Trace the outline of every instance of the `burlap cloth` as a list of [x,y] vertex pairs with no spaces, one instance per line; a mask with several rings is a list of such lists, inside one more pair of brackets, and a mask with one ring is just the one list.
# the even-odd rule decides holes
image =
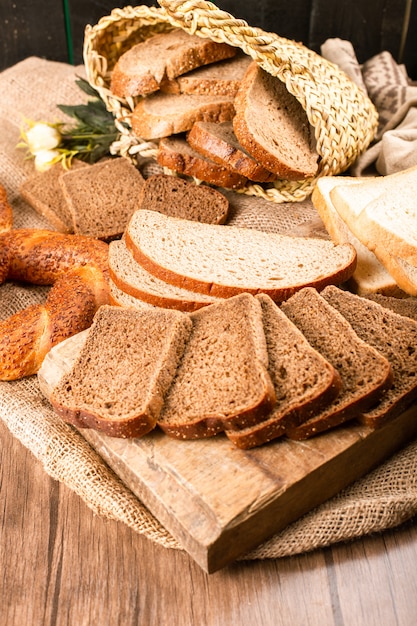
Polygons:
[[[10,431],[42,464],[47,474],[74,490],[96,514],[125,523],[135,531],[168,548],[181,549],[177,541],[168,533],[112,471],[77,431],[59,420],[40,391],[36,375],[22,381],[0,382],[0,416]],[[247,559],[275,558],[296,554],[397,526],[417,513],[417,440],[412,442],[383,465],[242,558]],[[0,74],[0,109],[0,182],[5,186],[14,209],[15,227],[50,227],[19,198],[19,184],[33,172],[33,162],[24,160],[24,153],[16,149],[22,117],[52,121],[62,120],[63,116],[55,104],[78,104],[81,100],[81,93],[74,81],[76,75],[83,75],[83,69],[31,57]],[[310,225],[313,213],[312,206],[306,203],[302,206],[279,207],[266,204],[258,205],[255,216],[248,206],[242,207],[240,215],[233,215],[236,224],[240,221],[251,227],[269,225],[272,230],[284,223],[285,230],[291,230],[291,225]],[[17,310],[44,299],[47,289],[8,283],[0,287],[0,318],[5,319]],[[293,216],[288,223],[288,209],[293,210]]]

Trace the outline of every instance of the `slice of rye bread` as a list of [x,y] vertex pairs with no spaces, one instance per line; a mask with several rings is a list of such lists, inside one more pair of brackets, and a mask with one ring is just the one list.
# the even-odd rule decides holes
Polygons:
[[300,330],[313,347],[321,353],[335,368],[339,372],[342,382],[342,388],[332,403],[298,426],[288,428],[286,433],[288,437],[299,440],[306,439],[356,417],[363,411],[369,408],[380,399],[386,389],[391,385],[393,376],[390,363],[381,353],[358,336],[348,321],[313,288],[305,288],[281,305],[281,309]]
[[276,179],[276,174],[267,170],[254,159],[239,143],[234,133],[232,121],[220,123],[204,122],[196,122],[188,133],[187,138],[188,143],[199,153],[218,164],[229,168],[248,178],[249,180],[259,182],[269,182]]
[[259,301],[249,294],[240,294],[189,314],[193,324],[193,328],[158,420],[159,427],[168,435],[181,439],[193,439],[211,437],[224,430],[227,425],[243,426],[254,424],[271,410],[275,402],[274,388],[268,372],[268,355],[262,320],[262,310]]
[[[65,234],[73,233],[73,225],[72,216],[70,211],[59,181],[62,176],[70,170],[64,169],[61,163],[57,163],[44,172],[39,172],[26,179],[20,186],[20,194],[25,201],[38,213],[47,219],[47,220],[56,230]],[[88,168],[89,164],[74,158],[71,165],[71,171],[75,171],[80,168]]]
[[157,155],[157,161],[160,165],[180,174],[192,177],[210,184],[231,189],[238,189],[242,188],[246,185],[247,181],[246,177],[227,167],[220,165],[205,157],[192,148],[183,136],[175,136],[167,138],[161,139],[159,143]]
[[160,86],[161,91],[168,93],[180,94],[180,93],[200,95],[206,95],[235,96],[248,66],[252,61],[251,57],[243,54],[237,54],[233,58],[224,60],[209,64],[172,79],[168,79],[163,81]]
[[243,79],[235,99],[236,114],[233,120],[234,131],[239,142],[252,156],[268,170],[273,172],[280,178],[292,180],[311,178],[317,173],[319,158],[315,148],[314,133],[303,108],[296,98],[289,93],[284,83],[277,78],[269,74],[253,62],[249,67]]
[[274,385],[276,396],[276,404],[271,413],[258,424],[241,430],[233,429],[226,430],[227,437],[239,448],[246,449],[263,444],[284,435],[288,427],[295,427],[332,401],[337,395],[341,387],[340,375],[334,368],[318,351],[314,349],[299,330],[269,297],[263,294],[256,296],[262,304],[264,330],[266,337],[269,360],[268,370]]
[[195,35],[191,35],[180,29],[174,29],[168,32],[157,34],[135,45],[120,56],[111,74],[111,82],[110,89],[114,95],[123,98],[149,94],[158,90],[162,82],[166,79],[170,80],[195,68],[220,60],[232,57],[236,54],[236,49],[224,43],[219,43]]
[[231,120],[235,114],[234,99],[228,96],[194,95],[183,94],[177,95],[161,93],[156,93],[142,99],[134,108],[131,118],[132,131],[136,136],[145,140],[153,140],[188,131],[197,120],[220,122]]
[[206,185],[198,185],[193,182],[174,176],[162,174],[156,174],[149,177],[145,182],[139,195],[138,208],[157,211],[171,216],[205,223],[222,224],[226,221],[228,215],[229,203],[226,197],[220,192]]
[[366,296],[369,299],[389,309],[398,314],[412,319],[417,321],[417,297],[397,297],[387,296],[380,294],[371,294]]
[[329,284],[339,284],[344,282],[354,270],[356,256],[354,248],[347,243],[337,247],[331,240],[300,238],[230,226],[204,224],[167,216],[156,212],[141,210],[134,213],[125,232],[126,245],[138,263],[152,274],[169,283],[189,290],[220,297],[227,297],[243,292],[266,293],[276,301],[282,301],[303,287],[309,285],[320,289]]
[[114,284],[125,293],[155,306],[191,312],[221,299],[207,294],[202,294],[168,284],[149,273],[136,262],[131,253],[126,247],[124,240],[118,240],[109,243],[109,274]]
[[142,175],[136,167],[124,157],[117,157],[93,164],[89,167],[67,172],[60,179],[63,193],[73,218],[73,229],[76,234],[81,234],[108,241],[121,236],[132,214],[138,208],[138,198],[144,182]]
[[390,419],[396,417],[412,403],[417,397],[417,322],[407,317],[400,315],[377,303],[342,290],[328,287],[323,291],[323,297],[346,318],[360,337],[373,346],[390,361],[393,372],[393,384],[385,393],[381,401],[358,417],[361,422],[371,427],[378,427]]
[[130,308],[142,310],[157,308],[152,305],[138,298],[128,295],[119,288],[116,285],[110,278],[109,283],[110,290],[109,301],[111,305],[126,308]]
[[99,309],[94,319],[86,341],[74,365],[53,390],[50,399],[55,410],[63,420],[81,428],[91,428],[113,437],[138,437],[147,433],[155,427],[167,391],[170,385],[192,328],[192,323],[188,316],[179,312],[157,309],[136,310],[106,305]]

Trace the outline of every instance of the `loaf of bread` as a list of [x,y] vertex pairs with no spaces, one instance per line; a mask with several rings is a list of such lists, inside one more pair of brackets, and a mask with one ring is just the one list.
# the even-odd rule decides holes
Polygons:
[[242,429],[230,428],[226,430],[227,437],[238,447],[245,449],[251,448],[285,435],[288,428],[297,426],[334,399],[339,392],[341,385],[340,375],[334,368],[318,351],[314,349],[299,330],[267,295],[261,294],[255,297],[261,302],[263,317],[263,324],[267,345],[269,361],[268,370],[275,388],[276,398],[276,405],[268,415],[256,425]]
[[291,95],[282,81],[263,70],[257,63],[253,62],[247,70],[235,99],[236,114],[233,120],[234,131],[239,142],[252,156],[268,170],[275,173],[277,177],[290,180],[304,179],[314,177],[318,168],[318,155],[315,148],[315,138],[304,109],[295,97]]
[[198,152],[218,164],[233,170],[253,181],[262,182],[269,182],[276,179],[276,175],[266,169],[255,160],[239,143],[234,133],[232,122],[215,123],[207,122],[196,122],[188,133],[187,138],[188,143]]
[[397,416],[411,404],[417,397],[417,322],[412,319],[400,315],[377,303],[343,290],[332,287],[328,287],[322,292],[322,296],[345,317],[357,334],[361,338],[387,358],[391,364],[393,375],[393,384],[384,394],[381,400],[371,409],[361,414],[358,418],[365,424],[372,427],[378,427],[390,419]]
[[244,292],[256,293],[265,292],[277,301],[286,300],[289,296],[303,287],[309,285],[322,289],[325,285],[342,283],[350,277],[355,267],[356,255],[354,248],[348,244],[337,246],[328,240],[300,238],[229,226],[204,224],[167,216],[153,211],[138,210],[134,213],[125,232],[126,244],[139,264],[152,274],[168,283],[201,293],[224,297]]
[[110,242],[109,249],[109,270],[112,281],[121,291],[140,300],[156,306],[172,309],[172,308],[184,311],[193,311],[219,300],[219,298],[205,294],[198,293],[169,284],[152,275],[136,262],[131,253],[127,248],[123,240]]
[[138,169],[127,159],[122,156],[101,161],[82,169],[70,170],[61,176],[59,180],[73,221],[73,229],[76,234],[81,234],[108,241],[121,236],[123,233],[132,214],[138,208],[138,199],[144,180]]
[[222,224],[226,221],[228,215],[229,203],[226,197],[218,191],[206,185],[198,185],[193,182],[174,176],[161,174],[156,174],[149,177],[145,182],[139,195],[138,207],[147,210],[152,210],[172,216],[205,223]]
[[69,373],[65,375],[54,389],[50,398],[55,411],[67,422],[82,428],[92,428],[114,437],[136,437],[144,435],[155,427],[168,389],[174,376],[192,326],[188,316],[179,312],[156,309],[142,311],[109,306],[103,306],[98,310],[85,343],[78,358]]
[[136,136],[145,140],[154,140],[188,131],[197,120],[221,122],[231,120],[235,114],[234,100],[231,96],[193,95],[184,94],[176,95],[158,92],[140,100],[133,111],[131,119],[132,129]]
[[111,92],[117,96],[123,98],[144,95],[157,91],[164,80],[170,80],[193,69],[212,62],[232,57],[236,54],[236,49],[224,43],[217,43],[209,39],[205,39],[195,35],[191,35],[180,29],[174,29],[169,32],[157,34],[135,45],[120,56],[111,74]]
[[235,97],[235,96],[248,66],[252,60],[249,56],[242,54],[237,54],[233,58],[209,64],[172,79],[167,79],[162,82],[160,86],[161,91],[178,94],[180,93],[200,95],[215,95]]
[[175,136],[163,139],[159,143],[157,157],[157,161],[160,165],[169,169],[179,174],[185,175],[217,186],[232,189],[239,189],[244,187],[247,182],[247,178],[240,173],[227,167],[220,165],[205,157],[200,153],[193,149],[183,136]]
[[293,439],[306,439],[354,418],[377,402],[392,382],[392,374],[390,362],[378,351],[358,336],[342,314],[331,306],[315,289],[309,288],[300,291],[281,306],[282,310],[301,331],[312,346],[322,354],[338,371],[342,381],[342,387],[336,398],[326,407],[298,426],[287,428],[286,435]]
[[210,437],[222,431],[229,425],[244,427],[255,423],[272,408],[275,402],[275,391],[268,372],[268,356],[262,320],[261,304],[251,294],[242,294],[203,308],[189,315],[193,326],[185,349],[158,420],[159,427],[169,435],[181,439],[192,439]]

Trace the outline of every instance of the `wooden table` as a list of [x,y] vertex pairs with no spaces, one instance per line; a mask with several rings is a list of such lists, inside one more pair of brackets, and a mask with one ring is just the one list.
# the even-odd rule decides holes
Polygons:
[[191,558],[180,552],[166,549],[135,533],[122,524],[96,517],[77,495],[45,474],[41,464],[14,438],[0,420],[0,494],[1,510],[0,557],[0,626],[134,626],[328,626],[413,626],[417,618],[417,524],[409,522],[397,529],[309,554],[277,560],[240,562],[211,575],[205,574]]

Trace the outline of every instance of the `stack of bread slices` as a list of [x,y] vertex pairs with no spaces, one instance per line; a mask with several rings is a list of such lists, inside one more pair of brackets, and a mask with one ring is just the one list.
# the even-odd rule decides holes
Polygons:
[[178,28],[167,32],[157,34],[135,45],[120,56],[111,74],[111,91],[116,97],[135,103],[131,121],[133,133],[142,140],[155,142],[158,147],[157,162],[170,170],[218,186],[234,189],[242,188],[249,183],[269,183],[277,179],[300,180],[312,177],[317,173],[318,161],[313,130],[301,105],[280,80],[270,75],[240,49],[187,33]]

